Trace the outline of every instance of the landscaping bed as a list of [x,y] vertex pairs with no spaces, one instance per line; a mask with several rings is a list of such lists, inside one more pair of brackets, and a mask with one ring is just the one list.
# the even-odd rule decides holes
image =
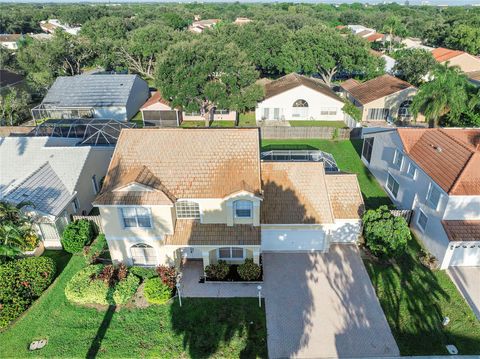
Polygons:
[[263,280],[263,267],[259,267],[261,268],[260,276],[256,279],[250,280],[245,280],[241,278],[238,272],[238,266],[237,264],[233,264],[229,266],[229,270],[227,275],[226,277],[222,279],[212,278],[206,277],[205,280],[207,282],[241,282],[245,283],[254,282],[262,282]]
[[205,281],[212,282],[255,282],[262,281],[263,275],[263,271],[262,266],[253,262],[253,259],[248,258],[241,264],[226,264],[228,263],[220,259],[217,263],[211,264],[206,266],[205,271],[206,276]]

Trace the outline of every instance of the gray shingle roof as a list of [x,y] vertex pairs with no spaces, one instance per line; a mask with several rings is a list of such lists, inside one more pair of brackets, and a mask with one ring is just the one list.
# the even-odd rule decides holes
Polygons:
[[120,75],[116,74],[112,75],[83,75],[63,77],[58,77],[46,95],[42,103],[45,105],[52,105],[62,107],[98,107],[121,106],[126,106],[128,100],[137,75]]
[[46,214],[50,214],[56,217],[64,209],[71,199],[72,195],[48,162],[35,171],[16,187],[5,196],[6,200],[17,204],[21,202],[32,202],[33,208]]

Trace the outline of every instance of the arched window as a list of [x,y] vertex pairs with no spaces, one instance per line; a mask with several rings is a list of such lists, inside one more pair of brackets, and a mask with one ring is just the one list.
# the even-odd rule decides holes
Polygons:
[[402,102],[399,108],[398,112],[398,116],[401,117],[406,117],[408,118],[412,116],[411,112],[410,111],[410,107],[412,103],[412,101],[411,100],[407,100],[403,102]]
[[147,244],[143,243],[139,243],[134,245],[130,247],[133,265],[148,266],[157,266],[157,258],[155,249],[151,246]]
[[308,107],[308,102],[302,99],[299,99],[294,102],[293,107],[296,108],[300,107],[300,108],[304,107]]

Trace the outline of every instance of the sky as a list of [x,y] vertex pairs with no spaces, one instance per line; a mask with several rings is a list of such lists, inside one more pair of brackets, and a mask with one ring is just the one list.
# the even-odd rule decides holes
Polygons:
[[[0,2],[17,3],[80,3],[85,2],[106,3],[110,2],[111,3],[138,2],[183,2],[193,2],[193,0],[149,0],[89,0],[85,1],[79,0],[0,0]],[[240,2],[294,2],[323,3],[334,3],[338,4],[343,3],[351,3],[355,2],[370,3],[382,3],[384,0],[240,0]],[[432,5],[463,5],[476,4],[480,7],[480,0],[428,0],[428,3]],[[197,0],[197,2],[233,2],[239,0]],[[409,0],[410,4],[415,5],[420,4],[426,0]],[[400,4],[406,2],[403,0],[396,0]]]

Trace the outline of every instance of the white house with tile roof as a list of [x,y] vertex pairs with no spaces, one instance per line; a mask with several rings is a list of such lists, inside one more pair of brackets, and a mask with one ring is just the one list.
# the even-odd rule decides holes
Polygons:
[[40,222],[38,229],[46,247],[56,248],[61,247],[60,236],[64,226],[70,221],[70,214],[88,214],[92,207],[92,203],[100,188],[100,183],[105,174],[113,152],[113,147],[76,146],[78,139],[72,139],[48,137],[0,137],[0,200],[7,201],[17,204],[21,202],[31,202],[34,207],[30,209],[38,218]]
[[232,263],[239,263],[250,257],[258,264],[263,251],[297,252],[302,251],[327,251],[331,242],[355,242],[361,232],[360,215],[363,209],[363,202],[356,176],[342,173],[326,174],[322,162],[269,162],[260,160],[260,141],[258,129],[168,129],[122,130],[101,192],[94,202],[100,209],[104,231],[113,261],[133,265],[177,264],[184,259],[202,259],[204,266],[222,259]]
[[480,266],[480,129],[425,129],[403,128],[401,129],[386,129],[365,134],[362,152],[362,160],[385,189],[396,206],[401,209],[412,209],[414,213],[411,223],[411,227],[416,235],[420,238],[430,252],[436,256],[442,268],[453,266]]

